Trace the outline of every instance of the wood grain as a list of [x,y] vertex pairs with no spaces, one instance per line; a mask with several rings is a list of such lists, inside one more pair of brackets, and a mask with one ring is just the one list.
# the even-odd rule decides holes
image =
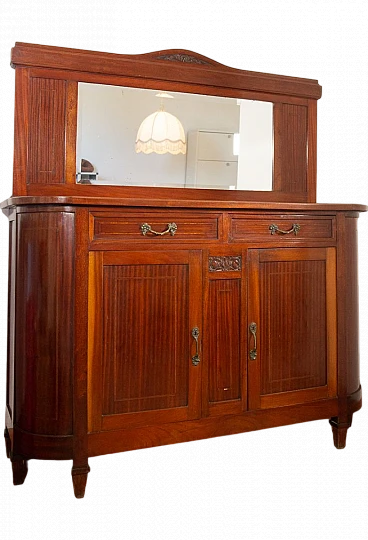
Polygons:
[[251,373],[250,378],[250,399],[253,407],[269,407],[302,402],[306,400],[317,399],[336,394],[336,268],[334,248],[296,249],[251,250],[250,263],[250,280],[251,278],[249,325],[251,320],[257,323],[258,344],[256,360],[249,360]]
[[29,134],[28,153],[28,167],[27,184],[59,184],[65,182],[65,128],[66,106],[66,82],[62,80],[32,78],[30,82]]
[[[195,326],[202,327],[194,305],[200,303],[201,295],[195,289],[198,285],[195,266],[200,266],[200,259],[185,251],[168,253],[146,253],[112,252],[91,255],[91,271],[93,275],[90,292],[91,306],[90,349],[90,430],[103,429],[116,429],[121,426],[146,425],[159,420],[174,421],[196,417],[199,412],[198,405],[201,395],[194,389],[198,384],[200,369],[191,363],[191,357],[194,353],[191,329]],[[188,309],[191,297],[192,310]]]
[[73,291],[74,213],[41,212],[17,215],[18,238],[15,329],[15,373],[16,385],[15,408],[15,423],[24,430],[39,434],[56,435],[67,435],[72,433],[72,375],[74,302]]
[[241,313],[240,309],[241,303],[241,284],[240,279],[222,279],[218,280],[211,280],[209,284],[209,302],[207,316],[209,323],[206,329],[209,333],[208,340],[208,353],[207,360],[209,364],[209,402],[216,402],[240,399],[241,393],[240,330]]
[[291,193],[307,193],[307,177],[308,161],[313,159],[312,148],[307,156],[308,107],[301,106],[284,103],[274,103],[274,179],[273,190]]
[[[91,213],[91,242],[105,243],[109,241],[124,241],[139,242],[143,244],[160,243],[160,242],[169,243],[175,241],[182,241],[191,242],[213,240],[218,240],[221,233],[219,220],[222,215],[211,215],[205,214],[175,211],[166,212],[143,212],[132,214],[113,212],[95,212]],[[140,228],[143,223],[147,223],[157,232],[162,232],[166,230],[169,222],[177,224],[177,230],[174,236],[167,234],[163,236],[157,235],[150,233],[143,235]]]
[[[320,241],[325,241],[336,237],[335,230],[335,220],[330,217],[312,217],[296,215],[269,215],[263,218],[257,217],[250,217],[243,215],[241,216],[231,216],[231,227],[229,239],[232,241],[250,240],[254,241],[268,239],[278,241],[283,240],[296,242],[300,240],[310,239]],[[276,233],[272,235],[269,227],[273,224],[277,225],[282,231],[290,231],[295,223],[300,225],[300,229],[295,235],[293,232],[289,234]]]
[[112,431],[89,434],[89,457],[110,453],[121,452],[135,449],[152,447],[228,435],[250,431],[326,418],[335,415],[338,409],[337,399],[327,399],[319,401],[310,402],[302,405],[287,406],[276,409],[251,411],[245,414],[217,416],[188,422],[178,422],[174,424],[166,424],[143,428]]
[[[80,71],[92,73],[133,76],[138,74],[142,77],[160,80],[170,80],[185,83],[197,83],[223,87],[246,88],[260,92],[270,92],[317,99],[321,96],[321,88],[316,80],[249,72],[228,67],[195,52],[179,49],[173,49],[149,53],[141,55],[123,55],[46,46],[21,43],[16,43],[12,51],[11,61],[13,66],[32,66]],[[206,63],[173,62],[161,58],[175,54],[191,56]]]

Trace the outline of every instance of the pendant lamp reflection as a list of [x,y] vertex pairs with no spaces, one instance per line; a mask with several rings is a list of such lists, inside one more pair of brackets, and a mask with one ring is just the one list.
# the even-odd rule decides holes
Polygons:
[[145,118],[138,129],[135,145],[135,149],[136,153],[142,152],[146,154],[154,153],[161,154],[169,153],[176,155],[180,153],[186,154],[186,144],[184,128],[178,118],[164,110],[163,102],[163,98],[174,98],[170,95],[162,92],[155,96],[161,98],[161,105],[159,110]]

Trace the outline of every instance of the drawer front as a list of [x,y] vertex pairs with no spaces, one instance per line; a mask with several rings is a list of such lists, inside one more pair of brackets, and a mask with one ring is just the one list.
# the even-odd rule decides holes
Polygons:
[[283,238],[288,241],[309,240],[323,241],[335,239],[335,221],[334,217],[326,216],[314,216],[308,217],[295,215],[275,214],[257,218],[253,216],[231,216],[230,235],[230,241],[251,241],[258,240],[278,241]]
[[178,242],[215,241],[219,240],[222,214],[189,213],[173,212],[168,211],[159,213],[151,212],[130,213],[120,212],[90,212],[90,242],[111,242],[115,241],[151,243],[156,242]]

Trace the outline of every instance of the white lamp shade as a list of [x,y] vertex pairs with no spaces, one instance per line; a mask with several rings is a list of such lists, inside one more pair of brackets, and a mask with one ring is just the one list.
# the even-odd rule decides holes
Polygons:
[[142,152],[146,154],[154,153],[161,154],[169,153],[173,154],[186,153],[186,145],[184,128],[178,118],[171,114],[163,110],[159,110],[145,118],[141,124],[138,130],[135,146],[136,153]]

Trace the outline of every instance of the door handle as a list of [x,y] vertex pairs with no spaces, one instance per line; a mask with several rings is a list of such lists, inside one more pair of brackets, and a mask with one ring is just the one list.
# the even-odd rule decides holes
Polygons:
[[161,232],[158,232],[152,229],[151,224],[150,226],[148,223],[144,223],[140,225],[140,229],[142,233],[143,236],[147,235],[147,233],[150,233],[157,236],[163,236],[167,234],[174,236],[178,228],[176,223],[168,223],[167,225],[167,229]]
[[249,326],[249,330],[251,333],[253,337],[254,343],[254,347],[249,352],[249,356],[251,360],[256,360],[257,356],[257,324],[254,322],[252,322]]
[[199,335],[199,329],[198,327],[194,327],[191,332],[191,334],[194,339],[196,343],[196,353],[192,358],[192,363],[195,367],[196,366],[200,363],[199,350],[199,341],[198,343]]

